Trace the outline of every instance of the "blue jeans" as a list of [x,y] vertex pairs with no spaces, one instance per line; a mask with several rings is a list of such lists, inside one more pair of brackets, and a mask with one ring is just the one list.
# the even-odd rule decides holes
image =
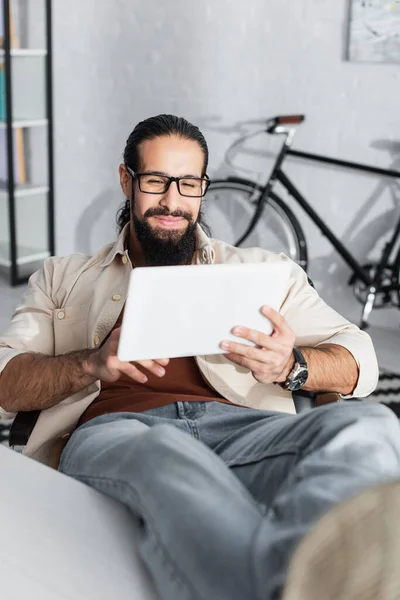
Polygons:
[[100,416],[79,427],[74,433],[63,452],[59,468],[63,472],[126,504],[137,518],[139,550],[153,577],[161,598],[168,600],[270,600],[280,597],[289,561],[301,538],[328,509],[369,486],[400,477],[400,425],[394,414],[384,406],[350,402],[329,405],[298,415],[256,410],[215,402],[178,402],[173,404],[141,413],[117,413]]

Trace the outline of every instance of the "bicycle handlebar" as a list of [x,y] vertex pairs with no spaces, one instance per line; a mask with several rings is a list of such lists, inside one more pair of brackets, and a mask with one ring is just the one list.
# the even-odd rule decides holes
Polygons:
[[[281,115],[283,116],[278,116],[268,120],[266,132],[269,133],[278,133],[278,126],[292,125],[301,124],[305,119],[305,115]],[[283,130],[279,132],[279,133],[283,133]]]
[[[236,139],[226,151],[225,156],[226,163],[232,168],[236,170],[237,167],[234,165],[230,157],[233,151],[244,142],[244,141],[265,133],[272,134],[284,134],[292,140],[295,129],[285,128],[285,125],[293,125],[300,124],[306,119],[305,115],[280,115],[264,121],[265,124],[263,128],[246,134]],[[253,173],[250,170],[241,168],[246,172]],[[262,123],[262,121],[254,121],[254,123]]]
[[290,124],[298,124],[302,123],[305,119],[305,115],[287,115],[285,116],[280,116],[274,117],[278,124],[283,124],[281,125]]

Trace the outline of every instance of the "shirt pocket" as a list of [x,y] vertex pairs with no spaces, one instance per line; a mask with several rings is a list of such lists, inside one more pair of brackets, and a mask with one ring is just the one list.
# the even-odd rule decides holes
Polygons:
[[88,348],[88,316],[91,302],[83,304],[71,305],[59,308],[53,310],[53,320],[55,347],[55,355],[58,355],[73,351],[82,350]]

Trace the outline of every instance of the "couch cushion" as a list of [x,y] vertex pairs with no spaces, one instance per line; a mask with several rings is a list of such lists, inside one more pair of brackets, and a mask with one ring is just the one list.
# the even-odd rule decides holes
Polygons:
[[0,577],[3,598],[39,598],[43,600],[108,600],[115,597],[119,600],[155,600],[159,597],[137,552],[135,543],[136,529],[135,519],[124,506],[77,481],[0,445],[0,485],[1,535],[3,542],[0,546]]

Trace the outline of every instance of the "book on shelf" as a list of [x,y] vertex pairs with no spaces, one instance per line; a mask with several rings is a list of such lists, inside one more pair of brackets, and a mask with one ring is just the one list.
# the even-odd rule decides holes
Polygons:
[[5,74],[4,63],[0,63],[0,121],[5,121],[6,119],[6,106],[5,85]]
[[[4,128],[0,128],[0,181],[3,188],[3,182],[6,188],[7,185],[8,177],[7,145],[7,130]],[[13,129],[13,150],[14,184],[17,185],[26,182],[25,173],[21,171],[21,167],[19,159],[20,147],[18,143],[18,131]],[[23,164],[23,168],[25,168],[25,164]]]
[[[14,184],[26,183],[25,151],[24,146],[24,137],[22,128],[13,128],[13,146]],[[0,182],[5,182],[6,186],[8,177],[7,172],[8,167],[7,158],[7,133],[5,127],[0,130]],[[7,112],[5,88],[5,67],[4,60],[0,64],[0,121],[5,122],[7,118]],[[10,24],[11,44],[12,48],[19,48],[19,36],[15,35],[12,7],[10,7]],[[0,1],[0,46],[3,47],[4,43],[4,24],[3,3]]]

